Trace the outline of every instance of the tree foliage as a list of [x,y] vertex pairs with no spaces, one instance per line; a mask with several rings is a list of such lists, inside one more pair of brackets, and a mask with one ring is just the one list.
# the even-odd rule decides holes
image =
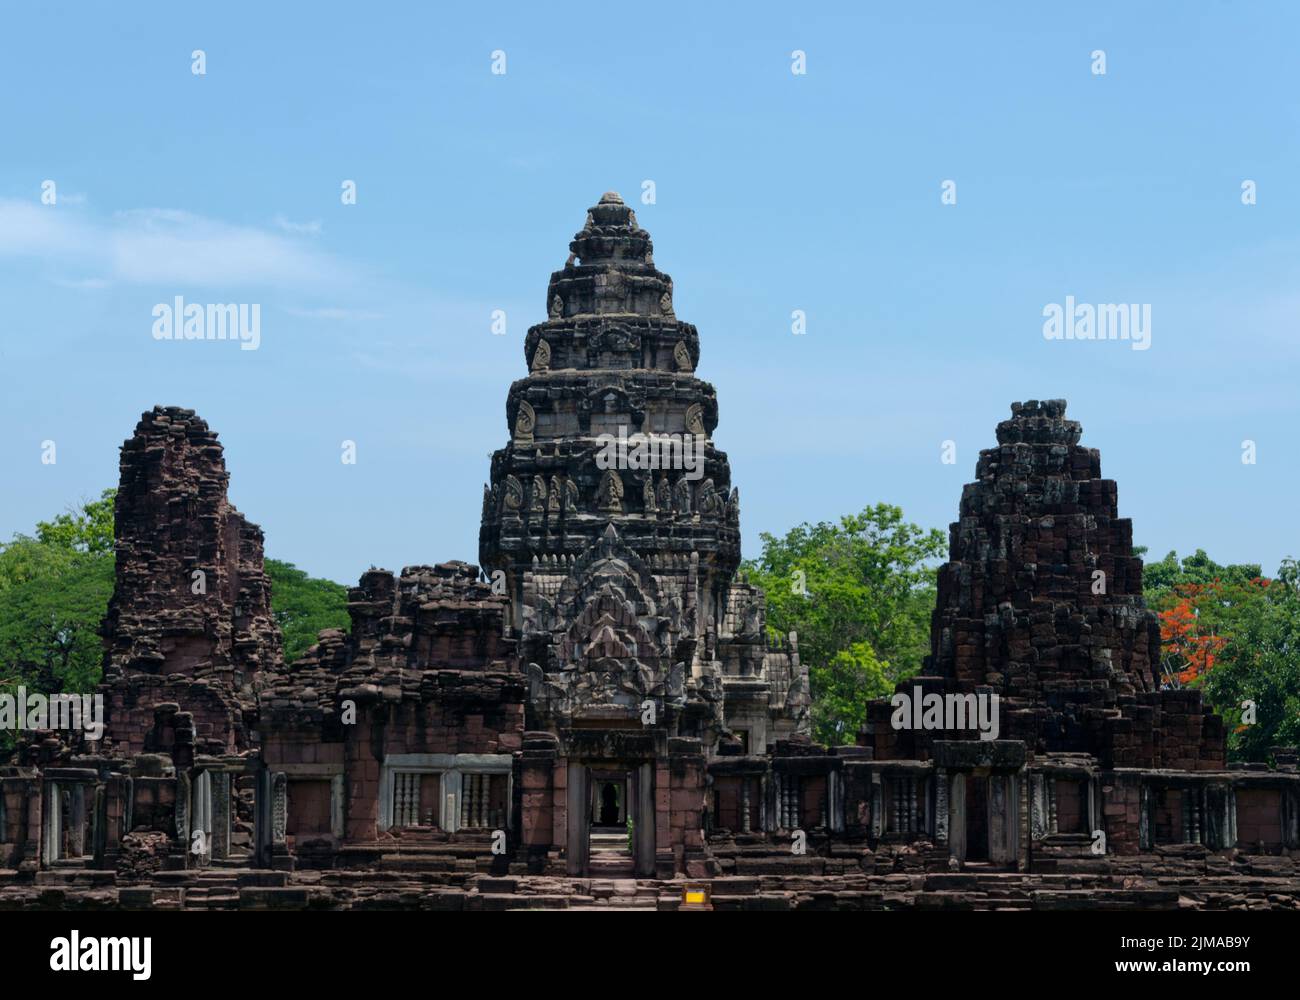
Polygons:
[[1295,560],[1284,560],[1275,579],[1265,578],[1255,564],[1220,565],[1201,550],[1181,560],[1172,551],[1162,561],[1148,564],[1144,572],[1144,594],[1160,620],[1162,681],[1167,687],[1199,686],[1210,705],[1229,723],[1229,756],[1236,760],[1266,761],[1270,747],[1300,743],[1300,597],[1297,593],[1297,570]]
[[265,565],[271,583],[273,616],[283,632],[285,657],[288,662],[296,661],[315,642],[319,631],[326,628],[335,628],[348,631],[350,620],[347,610],[347,588],[331,580],[311,577],[291,563],[267,558]]
[[[38,522],[32,535],[18,534],[0,546],[0,688],[12,689],[20,685],[43,693],[91,691],[100,680],[103,648],[98,632],[114,587],[114,490],[105,490],[97,500],[85,501],[48,521]],[[347,588],[332,581],[310,577],[290,563],[267,559],[266,567],[272,583],[272,610],[284,633],[287,659],[298,659],[323,628],[348,628]]]
[[769,628],[776,636],[797,631],[801,661],[808,665],[812,691],[814,736],[821,741],[837,744],[854,743],[868,701],[891,693],[895,682],[916,674],[928,649],[929,622],[934,605],[935,561],[945,551],[943,534],[905,521],[901,508],[881,503],[833,523],[803,524],[779,538],[764,532],[760,557],[743,565],[751,581],[766,589]]
[[[91,692],[101,679],[102,642],[98,631],[114,586],[114,561],[112,545],[113,491],[106,491],[98,500],[86,501],[49,521],[37,523],[35,536],[19,534],[0,546],[0,690],[12,694],[20,686],[35,693]],[[13,733],[0,733],[0,752],[13,746]]]

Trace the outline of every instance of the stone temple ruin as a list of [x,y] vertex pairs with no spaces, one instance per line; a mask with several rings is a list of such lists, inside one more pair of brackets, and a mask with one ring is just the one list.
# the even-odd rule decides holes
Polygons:
[[[292,907],[469,909],[679,906],[682,878],[709,882],[715,908],[1300,907],[1300,781],[1295,750],[1277,749],[1273,768],[1225,763],[1225,727],[1194,691],[1161,689],[1158,626],[1141,598],[1142,563],[1132,552],[1130,521],[1117,517],[1117,491],[1060,401],[1016,403],[963,493],[934,610],[931,651],[923,675],[898,685],[917,710],[876,702],[855,746],[822,747],[809,740],[809,683],[795,637],[770,637],[762,592],[740,580],[739,500],[726,455],[713,445],[719,414],[713,387],[698,378],[699,334],[674,314],[672,280],[654,266],[650,237],[615,193],[593,206],[547,290],[547,319],[526,334],[527,376],[512,384],[505,403],[509,442],[494,454],[484,493],[478,567],[459,562],[366,572],[349,594],[350,631],[327,630],[299,662],[285,664],[263,568],[262,533],[229,504],[222,445],[193,411],[159,407],[145,414],[122,450],[116,513],[116,587],[104,625],[106,730],[98,741],[53,732],[29,734],[0,776],[0,908],[110,906],[183,909]],[[601,461],[605,443],[621,438],[676,446],[668,460]]]

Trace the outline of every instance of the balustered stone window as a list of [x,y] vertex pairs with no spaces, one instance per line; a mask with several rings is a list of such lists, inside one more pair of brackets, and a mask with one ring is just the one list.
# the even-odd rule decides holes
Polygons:
[[893,834],[912,834],[927,831],[926,784],[924,777],[908,775],[885,778],[885,799],[886,832]]
[[512,760],[509,754],[393,754],[386,758],[381,768],[380,829],[423,827],[453,833],[459,830],[490,830],[506,828],[509,820]]

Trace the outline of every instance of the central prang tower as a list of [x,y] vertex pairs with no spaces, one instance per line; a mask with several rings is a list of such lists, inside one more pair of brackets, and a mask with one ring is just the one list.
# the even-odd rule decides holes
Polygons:
[[[505,409],[511,442],[493,455],[490,486],[485,486],[480,545],[482,569],[505,587],[511,603],[510,622],[532,681],[530,728],[546,728],[586,721],[640,726],[647,699],[664,713],[656,721],[666,735],[699,737],[708,749],[737,736],[761,753],[769,742],[807,726],[807,685],[793,643],[768,644],[763,593],[734,579],[740,559],[739,504],[726,455],[712,445],[718,417],[715,389],[694,375],[700,354],[697,330],[674,314],[672,279],[654,266],[652,241],[618,194],[610,192],[591,208],[563,269],[552,274],[547,291],[547,320],[529,329],[524,348],[529,375],[511,385]],[[603,462],[606,440],[666,435],[691,448],[689,462],[651,469],[638,462]]]

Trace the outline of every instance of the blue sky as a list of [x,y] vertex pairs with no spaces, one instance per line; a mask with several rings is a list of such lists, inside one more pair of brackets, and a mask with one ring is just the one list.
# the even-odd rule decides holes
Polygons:
[[[760,535],[890,501],[922,525],[945,528],[1011,400],[1064,397],[1118,491],[1138,544],[1275,566],[1300,550],[1295,533],[1300,209],[1300,7],[1203,3],[746,5],[536,5],[270,5],[10,5],[0,30],[0,194],[1,538],[116,483],[118,447],[154,403],[193,407],[222,435],[236,506],[266,530],[268,554],[346,583],[367,569],[476,557],[481,492],[491,450],[506,443],[505,391],[523,373],[523,334],[545,316],[545,283],[601,192],[619,189],[655,238],[657,264],[675,278],[677,314],[701,329],[700,375],[717,385],[721,417],[716,435],[741,490],[745,554],[755,555]],[[180,294],[188,301],[260,303],[262,346],[154,341],[152,308]],[[1152,345],[1044,340],[1042,310],[1065,300],[1151,304]],[[492,310],[506,310],[508,334],[491,335]],[[340,463],[342,440],[357,442],[357,465]],[[957,205],[941,205],[942,181],[956,181]],[[341,183],[356,181],[357,204],[341,205]],[[43,440],[57,442],[57,464],[41,464]],[[57,204],[41,204],[42,181],[56,181]],[[1256,182],[1258,204],[1242,205],[1242,181]],[[791,334],[794,309],[807,313],[807,335]],[[807,75],[791,74],[793,50],[806,52]],[[192,50],[205,51],[206,75],[191,73]],[[506,74],[491,73],[493,50],[506,52]],[[655,182],[656,204],[640,203],[643,180]],[[943,441],[956,442],[956,464],[940,462]],[[1091,72],[1095,49],[1106,52],[1106,75]],[[1245,439],[1256,442],[1257,463],[1242,464]]]

